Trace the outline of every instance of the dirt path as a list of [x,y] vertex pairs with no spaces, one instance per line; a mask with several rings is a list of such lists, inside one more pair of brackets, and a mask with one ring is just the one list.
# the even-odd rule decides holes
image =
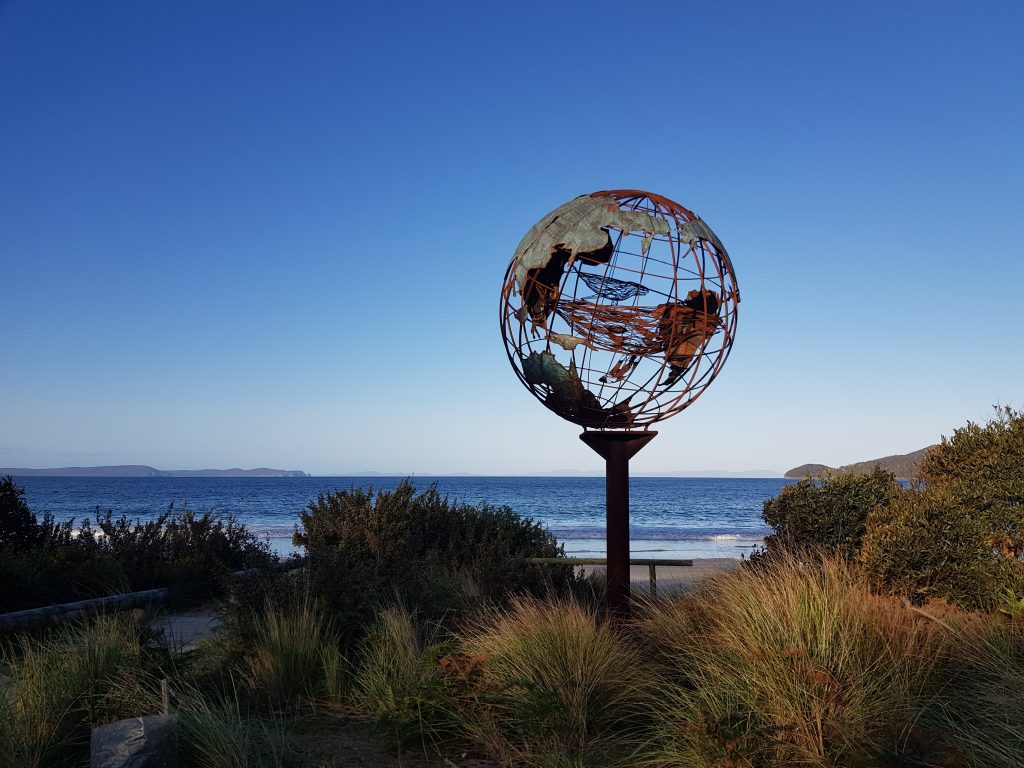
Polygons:
[[219,619],[212,611],[198,610],[189,611],[164,615],[153,621],[150,626],[155,630],[162,632],[169,649],[175,652],[182,652],[194,649],[199,641],[212,635],[219,625]]

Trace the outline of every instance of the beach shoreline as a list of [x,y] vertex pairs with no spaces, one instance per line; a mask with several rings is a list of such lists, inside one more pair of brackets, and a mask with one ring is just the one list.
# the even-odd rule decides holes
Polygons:
[[[700,582],[714,575],[731,571],[739,567],[743,561],[737,558],[717,557],[719,558],[693,558],[693,566],[656,566],[657,591],[659,595],[691,589]],[[631,565],[630,570],[631,587],[634,595],[648,592],[650,583],[650,573],[648,565]],[[586,574],[604,573],[606,567],[602,565],[588,565],[579,567]]]

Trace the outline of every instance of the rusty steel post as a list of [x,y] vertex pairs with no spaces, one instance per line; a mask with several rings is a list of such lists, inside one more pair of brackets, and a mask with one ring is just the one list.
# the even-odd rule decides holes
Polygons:
[[607,599],[610,612],[621,618],[628,617],[630,590],[629,511],[629,460],[658,434],[654,431],[618,432],[606,431],[585,431],[579,438],[606,460],[607,582]]

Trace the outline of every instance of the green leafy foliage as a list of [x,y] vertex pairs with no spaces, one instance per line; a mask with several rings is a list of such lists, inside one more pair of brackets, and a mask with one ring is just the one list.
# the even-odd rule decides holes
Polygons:
[[985,521],[975,516],[956,499],[943,490],[927,487],[904,492],[886,506],[877,507],[870,515],[860,558],[871,578],[880,586],[921,603],[933,597],[941,597],[971,608],[991,607],[998,591],[1022,576],[1021,563],[1008,561],[993,551],[989,538],[990,530]]
[[38,536],[39,526],[35,517],[24,500],[24,489],[14,484],[13,476],[7,475],[0,480],[0,549],[11,550],[35,546]]
[[1012,588],[1008,587],[998,594],[998,603],[997,607],[998,611],[1006,615],[1015,622],[1024,619],[1024,594],[1020,595]]
[[830,474],[819,480],[808,478],[783,488],[778,497],[765,501],[763,509],[763,519],[774,528],[774,533],[766,538],[764,554],[769,556],[797,552],[803,553],[817,551],[853,558],[858,555],[865,532],[868,515],[875,507],[888,505],[903,490],[892,473],[876,467],[871,473],[862,475],[852,474]]
[[952,437],[943,437],[941,443],[928,451],[920,466],[920,477],[928,487],[945,490],[967,514],[978,519],[986,529],[986,541],[1005,557],[1015,559],[1024,556],[1024,413],[1007,407],[996,408],[993,418],[984,425],[969,422],[966,426],[955,430]]
[[320,494],[302,514],[293,541],[307,550],[315,591],[327,597],[341,615],[343,625],[357,631],[371,619],[376,608],[400,600],[429,621],[479,600],[500,599],[512,592],[540,593],[549,587],[562,588],[574,579],[571,567],[531,565],[523,558],[560,556],[563,552],[552,534],[536,521],[518,516],[511,509],[459,504],[440,496],[433,485],[419,495],[407,479],[393,491],[351,490]]
[[1024,413],[1003,407],[984,425],[970,423],[927,451],[919,470],[921,484],[903,489],[890,474],[877,468],[871,475],[830,475],[819,481],[807,479],[783,489],[777,498],[765,502],[763,517],[776,531],[766,539],[764,552],[754,558],[781,553],[819,551],[859,560],[877,586],[900,594],[918,603],[934,598],[944,598],[972,608],[992,608],[1006,589],[1022,589],[1024,578]]
[[1024,584],[1024,444],[1024,414],[1008,408],[997,408],[993,418],[984,425],[969,423],[928,451],[919,467],[923,487],[909,490],[887,508],[877,508],[870,515],[861,558],[871,575],[879,584],[917,601],[939,596],[972,608],[992,608],[1006,589],[1021,589]]
[[67,544],[71,541],[73,521],[56,523],[49,512],[40,520],[32,513],[24,499],[24,489],[16,485],[12,476],[8,475],[0,479],[0,552],[12,552],[41,547],[50,547]]

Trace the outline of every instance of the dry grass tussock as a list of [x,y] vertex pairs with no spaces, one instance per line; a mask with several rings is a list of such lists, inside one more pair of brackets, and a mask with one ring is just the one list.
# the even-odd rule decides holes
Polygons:
[[340,655],[336,627],[314,600],[270,601],[252,615],[245,645],[198,650],[180,658],[149,647],[142,617],[104,618],[37,638],[20,638],[3,650],[7,666],[0,674],[0,767],[82,765],[90,725],[158,710],[160,679],[171,679],[171,707],[181,717],[183,765],[216,768],[320,766],[328,744],[362,743],[366,722],[377,727],[391,745],[436,764],[465,754],[508,766],[619,768],[641,766],[710,768],[958,766],[1024,766],[1024,622],[999,614],[968,613],[948,605],[911,606],[903,600],[872,594],[863,574],[847,562],[827,559],[808,565],[793,559],[775,559],[715,577],[692,593],[642,606],[631,624],[612,624],[579,599],[519,597],[448,634],[400,607],[382,611],[348,661]]
[[182,733],[182,748],[185,765],[197,768],[286,768],[300,764],[289,758],[291,743],[287,720],[279,716],[254,717],[242,707],[238,690],[213,695],[193,684],[180,682],[176,685],[177,711]]

